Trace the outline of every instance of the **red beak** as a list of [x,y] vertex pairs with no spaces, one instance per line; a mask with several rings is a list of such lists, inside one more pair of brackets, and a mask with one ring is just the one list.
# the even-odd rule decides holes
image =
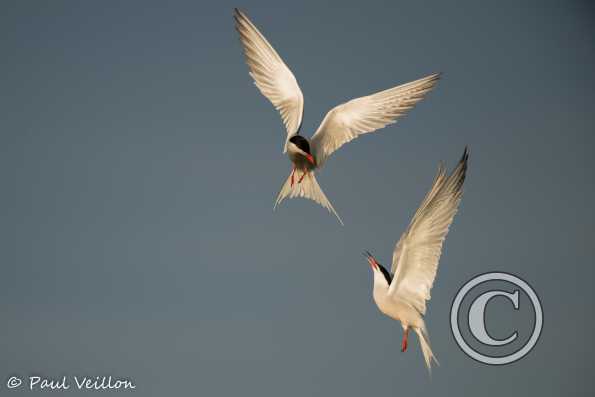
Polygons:
[[316,165],[316,163],[313,156],[310,154],[306,154],[306,157],[308,160],[312,165]]
[[364,255],[367,259],[370,265],[370,266],[373,270],[378,268],[377,262],[373,256],[367,251],[366,252],[365,250]]

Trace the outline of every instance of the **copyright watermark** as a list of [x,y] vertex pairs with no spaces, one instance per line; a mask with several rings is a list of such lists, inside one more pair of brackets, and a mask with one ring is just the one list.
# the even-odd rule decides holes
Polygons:
[[6,384],[6,385],[8,389],[12,389],[19,388],[22,384],[22,379],[16,376],[13,376],[9,378]]
[[6,388],[11,390],[24,389],[34,391],[66,391],[71,389],[75,390],[102,391],[135,390],[136,386],[133,381],[129,379],[112,376],[63,376],[56,378],[45,377],[36,375],[26,376],[21,377],[12,375],[5,382]]
[[[519,360],[528,354],[536,344],[540,336],[543,325],[543,311],[539,298],[531,286],[525,281],[514,275],[502,272],[493,272],[477,276],[470,280],[460,289],[452,303],[450,317],[451,329],[456,342],[463,352],[475,360],[485,364],[494,365],[505,365]],[[488,331],[489,318],[488,313],[488,305],[494,299],[494,310],[490,309],[490,313],[496,319],[491,321],[494,328],[500,328],[500,333],[506,336],[498,338]],[[498,297],[501,305],[495,305]]]

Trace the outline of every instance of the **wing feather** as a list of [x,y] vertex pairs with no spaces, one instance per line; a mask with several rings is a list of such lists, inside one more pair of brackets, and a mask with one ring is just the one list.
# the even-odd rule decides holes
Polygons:
[[462,189],[466,174],[469,151],[466,147],[462,157],[450,176],[446,177],[444,167],[440,165],[432,186],[413,217],[410,224],[396,245],[393,255],[393,261],[391,271],[395,274],[389,289],[390,294],[408,302],[422,314],[426,312],[426,301],[431,298],[430,293],[436,274],[444,240],[458,208],[462,195]]
[[235,25],[240,37],[250,74],[259,90],[274,106],[279,112],[287,132],[284,148],[285,153],[287,149],[287,140],[299,131],[302,122],[304,101],[303,95],[295,77],[272,46],[268,42],[262,34],[242,11],[235,9],[234,13]]
[[337,106],[328,112],[312,139],[312,145],[318,165],[322,165],[334,151],[362,134],[369,133],[393,123],[416,104],[434,87],[440,76],[438,73],[370,95],[358,98]]

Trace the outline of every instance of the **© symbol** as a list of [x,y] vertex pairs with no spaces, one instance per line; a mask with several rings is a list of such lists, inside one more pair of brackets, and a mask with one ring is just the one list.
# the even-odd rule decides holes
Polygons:
[[[493,272],[476,276],[465,284],[456,295],[451,308],[450,324],[453,335],[460,348],[470,357],[480,362],[491,365],[505,365],[516,361],[528,354],[538,341],[543,325],[543,313],[540,301],[534,290],[523,280],[511,274],[500,272]],[[464,338],[459,327],[459,314],[463,315],[466,313],[460,313],[462,303],[467,294],[475,287],[489,281],[503,281],[513,285],[516,289],[512,293],[498,289],[489,290],[475,298],[471,304],[467,317],[467,323],[471,335],[480,342],[491,347],[505,346],[516,340],[518,336],[517,329],[504,339],[494,339],[487,331],[485,325],[485,315],[486,307],[491,299],[497,296],[502,296],[508,299],[515,310],[519,310],[520,306],[519,295],[519,288],[528,296],[534,311],[534,324],[531,336],[521,348],[509,354],[501,356],[492,356],[480,353],[470,345]]]

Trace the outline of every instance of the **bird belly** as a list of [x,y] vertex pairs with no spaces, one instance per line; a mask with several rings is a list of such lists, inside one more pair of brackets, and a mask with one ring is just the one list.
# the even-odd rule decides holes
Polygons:
[[410,305],[408,303],[398,299],[394,299],[388,296],[376,300],[377,306],[382,313],[395,320],[399,321],[404,325],[408,326],[419,327],[423,324],[423,320],[420,314]]

